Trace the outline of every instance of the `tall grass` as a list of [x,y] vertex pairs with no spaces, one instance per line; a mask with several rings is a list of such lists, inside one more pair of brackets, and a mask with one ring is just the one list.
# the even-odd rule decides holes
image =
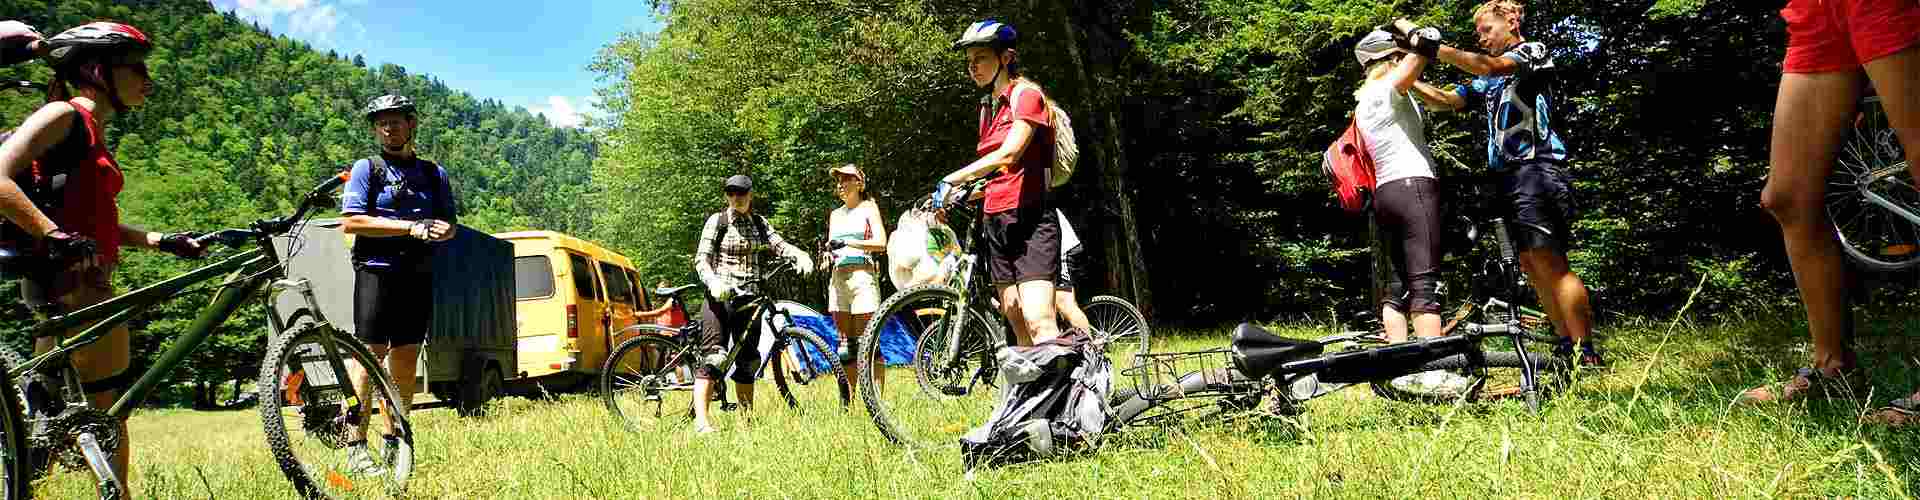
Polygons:
[[[591,395],[568,395],[553,401],[510,399],[494,404],[492,416],[467,420],[442,409],[417,412],[419,465],[408,496],[418,498],[1249,498],[1516,497],[1520,498],[1909,497],[1920,490],[1920,432],[1861,426],[1858,414],[1920,384],[1913,333],[1920,323],[1879,319],[1864,320],[1861,338],[1868,367],[1876,368],[1874,393],[1857,398],[1765,408],[1731,407],[1733,394],[1756,384],[1775,382],[1805,361],[1805,329],[1790,321],[1757,319],[1730,324],[1618,320],[1605,328],[1612,369],[1585,373],[1538,416],[1515,401],[1454,407],[1389,402],[1358,388],[1310,402],[1300,419],[1243,418],[1116,434],[1095,452],[1064,459],[985,470],[965,481],[957,447],[903,450],[884,441],[857,406],[851,414],[816,412],[797,418],[764,407],[776,400],[770,383],[760,389],[761,408],[750,423],[737,414],[721,414],[718,433],[696,437],[684,423],[633,433],[620,428]],[[140,411],[132,420],[136,454],[133,483],[140,498],[275,498],[291,493],[267,455],[255,412]],[[1224,330],[1163,332],[1155,350],[1215,347],[1226,341]],[[91,485],[81,473],[61,473],[37,485],[41,498],[71,498],[91,495]],[[1321,331],[1288,326],[1288,334],[1311,338]],[[966,416],[973,423],[985,418],[987,407]]]

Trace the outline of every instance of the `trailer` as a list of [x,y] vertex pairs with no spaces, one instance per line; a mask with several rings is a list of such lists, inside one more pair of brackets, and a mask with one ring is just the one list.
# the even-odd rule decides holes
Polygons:
[[[432,263],[434,311],[427,338],[420,351],[417,389],[434,394],[436,401],[415,403],[414,409],[452,407],[467,416],[483,413],[486,403],[504,392],[506,374],[517,366],[514,252],[512,244],[466,226],[456,226],[456,237],[436,245]],[[354,270],[350,261],[352,236],[341,232],[341,219],[314,220],[300,231],[298,240],[276,239],[275,246],[280,255],[287,255],[290,244],[298,250],[288,262],[287,276],[309,279],[322,313],[340,332],[354,333]],[[285,318],[308,305],[296,294],[283,294],[276,299],[274,315]]]

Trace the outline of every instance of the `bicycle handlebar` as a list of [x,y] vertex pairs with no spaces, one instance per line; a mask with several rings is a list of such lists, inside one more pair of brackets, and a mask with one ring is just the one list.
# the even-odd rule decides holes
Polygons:
[[284,234],[292,230],[295,223],[306,218],[310,212],[318,206],[320,201],[326,198],[326,194],[346,183],[350,177],[350,171],[344,171],[334,176],[331,176],[304,195],[300,205],[291,216],[258,220],[251,224],[251,229],[228,229],[210,232],[193,238],[196,243],[203,246],[209,243],[219,243],[229,246],[242,246],[259,236]]

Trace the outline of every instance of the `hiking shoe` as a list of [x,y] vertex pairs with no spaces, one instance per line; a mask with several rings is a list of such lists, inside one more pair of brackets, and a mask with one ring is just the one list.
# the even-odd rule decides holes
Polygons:
[[1427,388],[1426,392],[1434,396],[1457,397],[1471,390],[1474,381],[1464,376],[1446,371],[1432,371],[1421,374],[1421,384]]
[[350,473],[364,476],[381,474],[384,468],[373,460],[365,442],[349,445],[347,456],[347,468]]
[[387,435],[383,437],[383,448],[382,452],[383,458],[382,462],[388,466],[393,466],[397,461],[399,451],[402,444],[397,436]]
[[1740,394],[1736,399],[1736,404],[1781,403],[1791,403],[1813,397],[1820,397],[1828,399],[1855,397],[1866,394],[1865,388],[1867,385],[1863,375],[1856,371],[1848,371],[1832,374],[1813,368],[1800,368],[1795,375],[1779,385],[1771,384],[1751,389]]
[[1920,427],[1920,398],[1920,392],[1912,396],[1894,400],[1887,406],[1875,410],[1861,417],[1862,423],[1875,424],[1893,428],[1901,428]]

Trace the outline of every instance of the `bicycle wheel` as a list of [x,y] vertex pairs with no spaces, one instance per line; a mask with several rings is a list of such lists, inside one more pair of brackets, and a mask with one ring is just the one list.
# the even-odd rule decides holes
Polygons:
[[[791,359],[806,368],[786,367],[788,356],[774,356],[768,368],[774,372],[775,385],[790,409],[798,413],[804,413],[804,408],[820,406],[824,403],[822,399],[829,398],[838,404],[833,407],[844,410],[851,402],[850,385],[838,360],[837,351],[816,335],[800,327],[787,327],[776,341],[772,352],[779,353],[797,352]],[[815,363],[824,363],[827,367],[817,373],[829,376],[824,378],[803,378],[795,375],[800,371],[812,371]],[[800,387],[817,387],[812,395],[796,389]]]
[[[0,498],[11,500],[31,497],[32,462],[28,455],[28,428],[25,421],[23,400],[14,379],[9,378],[0,384]],[[23,364],[25,360],[8,348],[0,347],[0,373],[10,372],[17,366]]]
[[1111,427],[1153,427],[1174,425],[1192,419],[1209,419],[1229,413],[1251,410],[1257,407],[1262,393],[1257,382],[1247,379],[1231,369],[1219,368],[1185,374],[1177,383],[1160,386],[1154,393],[1144,396],[1134,389],[1115,390]]
[[1404,390],[1393,386],[1389,380],[1379,380],[1369,383],[1374,393],[1384,398],[1397,401],[1433,404],[1451,404],[1464,397],[1468,403],[1526,396],[1531,410],[1538,411],[1538,404],[1566,384],[1570,376],[1567,360],[1532,352],[1525,355],[1533,361],[1540,392],[1533,395],[1525,394],[1522,385],[1522,355],[1516,352],[1504,351],[1486,351],[1476,356],[1472,354],[1458,354],[1429,362],[1421,366],[1415,373],[1439,370],[1470,372],[1469,378],[1474,382],[1465,395],[1443,395],[1425,392]]
[[[907,335],[916,347],[906,367],[861,370],[860,393],[877,428],[894,444],[913,447],[957,444],[959,436],[983,420],[993,404],[996,371],[991,354],[1006,342],[994,320],[962,303],[958,290],[942,285],[928,285],[900,291],[883,303],[863,334],[858,359],[884,360],[881,351],[884,335]],[[947,338],[955,334],[949,321],[961,321],[958,348]],[[893,381],[884,385],[881,376]]]
[[[294,324],[270,343],[257,386],[260,396],[259,408],[268,445],[283,473],[303,498],[329,498],[334,495],[359,496],[369,491],[403,493],[412,473],[414,435],[406,415],[408,406],[379,362],[361,342],[329,326],[308,320]],[[370,389],[366,402],[353,393],[349,373],[364,368]],[[368,432],[364,451],[348,445],[352,425],[364,425]],[[381,435],[393,436],[391,443]]]
[[[1103,295],[1092,298],[1082,309],[1091,325],[1095,330],[1104,334],[1109,341],[1107,352],[1114,366],[1114,374],[1124,374],[1135,368],[1140,356],[1151,352],[1150,329],[1143,315],[1134,305],[1121,298]],[[1119,388],[1134,388],[1135,377],[1116,377],[1117,381],[1124,380]]]
[[1828,181],[1826,209],[1844,252],[1862,267],[1879,272],[1899,271],[1920,266],[1920,190],[1909,170],[1901,143],[1880,109],[1877,98],[1870,98],[1863,102],[1861,115],[1843,147]]
[[697,371],[697,359],[693,352],[675,339],[678,332],[671,328],[640,324],[638,335],[621,343],[607,358],[599,379],[599,394],[607,408],[626,429],[642,431],[666,421],[692,421],[692,381]]

